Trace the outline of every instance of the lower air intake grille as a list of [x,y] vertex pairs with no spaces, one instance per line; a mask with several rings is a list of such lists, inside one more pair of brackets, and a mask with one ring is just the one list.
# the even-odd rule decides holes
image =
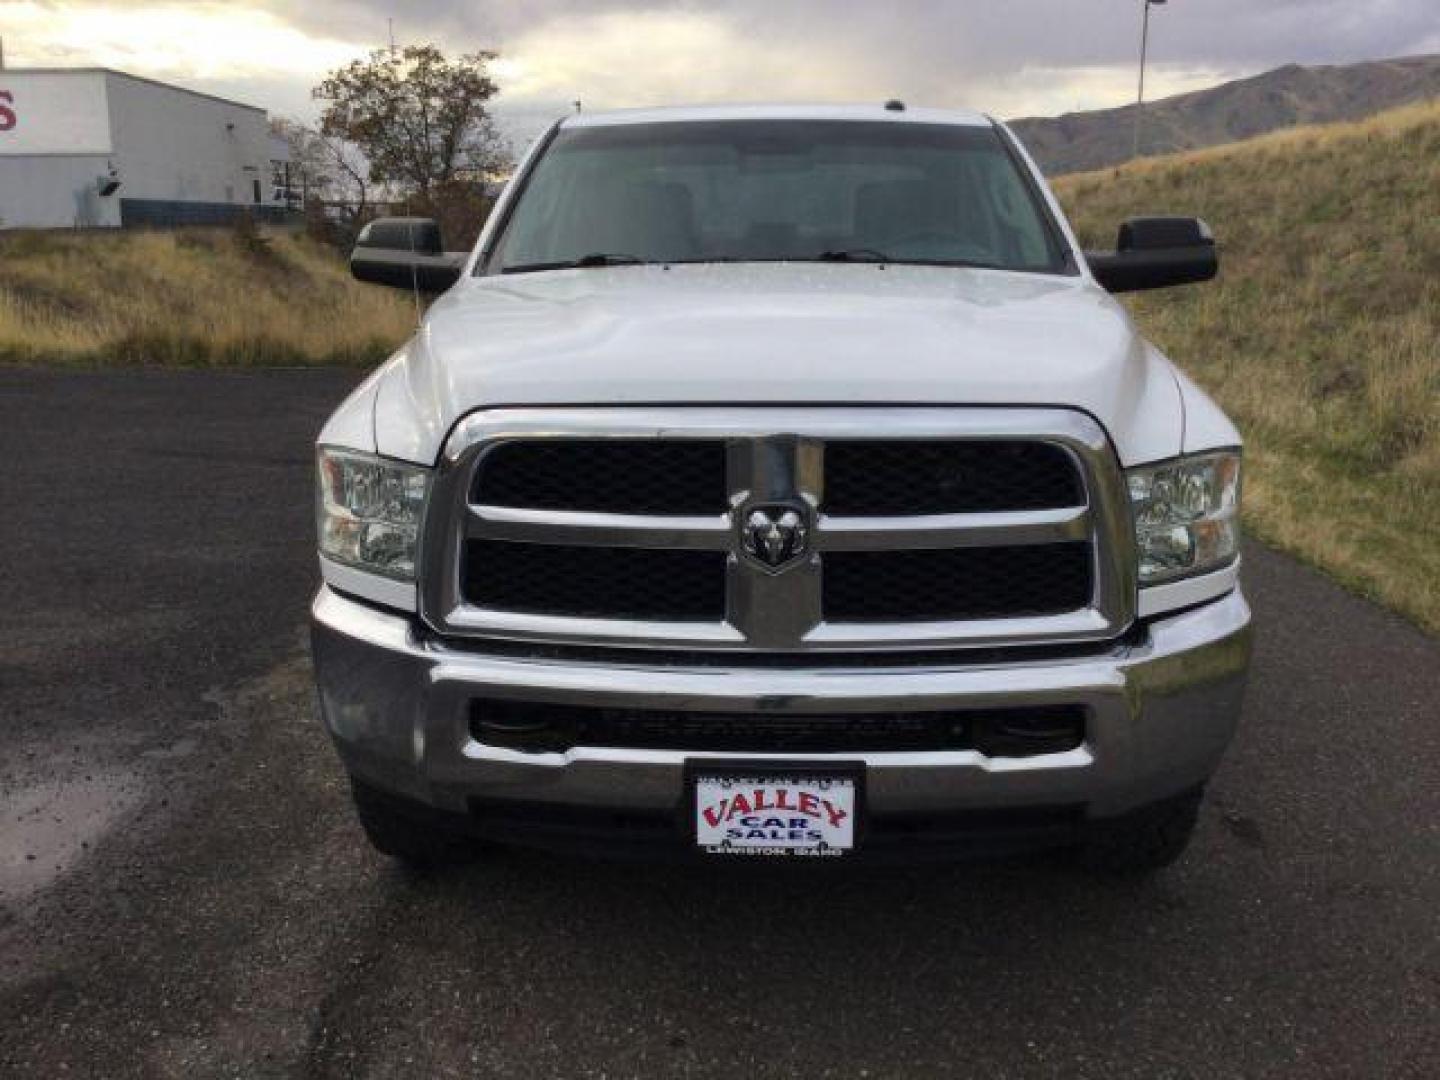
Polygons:
[[1084,709],[1074,705],[1005,709],[821,715],[681,712],[672,710],[569,706],[482,698],[471,703],[471,737],[487,745],[531,753],[564,752],[577,747],[646,749],[736,753],[830,753],[917,752],[977,749],[992,757],[1022,757],[1068,751],[1082,744],[1085,727]]
[[720,621],[725,615],[725,554],[721,552],[543,545],[524,543],[473,539],[466,543],[462,581],[465,600],[484,608],[514,612],[598,618]]
[[835,552],[825,555],[823,570],[823,608],[828,621],[942,621],[1053,615],[1078,610],[1091,603],[1092,583],[1090,545],[1082,542],[1025,546],[882,552]]

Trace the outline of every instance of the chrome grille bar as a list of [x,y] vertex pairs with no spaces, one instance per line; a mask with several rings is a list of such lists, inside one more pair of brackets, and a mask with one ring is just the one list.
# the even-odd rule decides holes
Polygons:
[[470,506],[468,534],[475,537],[522,542],[574,546],[616,546],[705,550],[729,550],[732,533],[729,514],[710,517],[638,515],[549,510],[528,510],[490,506]]
[[1088,506],[1053,510],[891,517],[819,517],[813,539],[818,551],[927,549],[978,546],[1017,546],[1085,540],[1090,534],[1092,521]]
[[[818,551],[924,549],[975,546],[1014,546],[1085,540],[1093,524],[1087,506],[1053,510],[895,517],[835,517],[819,514],[813,534],[813,545]],[[468,507],[470,536],[530,543],[708,550],[730,550],[734,526],[728,514],[710,517],[617,514],[550,510],[529,510],[481,505]]]

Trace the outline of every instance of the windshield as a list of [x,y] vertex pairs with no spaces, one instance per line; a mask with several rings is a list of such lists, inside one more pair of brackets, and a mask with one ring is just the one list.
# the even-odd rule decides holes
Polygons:
[[994,127],[892,122],[745,120],[584,127],[559,130],[531,172],[486,266],[511,273],[575,266],[722,261],[840,261],[970,265],[1025,271],[1062,272],[1066,264],[1055,232],[1033,189]]

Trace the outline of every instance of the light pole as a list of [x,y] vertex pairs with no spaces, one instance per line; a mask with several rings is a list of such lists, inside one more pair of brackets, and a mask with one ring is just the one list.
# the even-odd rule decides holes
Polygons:
[[1139,71],[1139,79],[1132,151],[1132,159],[1139,157],[1140,136],[1144,97],[1144,87],[1146,56],[1148,44],[1148,27],[1150,8],[1154,5],[1164,5],[1168,0],[1142,0],[1143,13],[1142,20],[1142,34]]

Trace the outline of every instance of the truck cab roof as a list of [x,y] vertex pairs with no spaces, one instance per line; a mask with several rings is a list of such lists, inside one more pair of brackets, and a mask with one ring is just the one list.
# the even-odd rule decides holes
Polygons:
[[780,104],[706,105],[624,109],[595,112],[583,112],[566,117],[560,125],[565,129],[637,124],[748,120],[853,121],[936,124],[975,127],[990,127],[993,122],[984,114],[974,111],[907,107],[895,108],[884,102],[861,104]]

